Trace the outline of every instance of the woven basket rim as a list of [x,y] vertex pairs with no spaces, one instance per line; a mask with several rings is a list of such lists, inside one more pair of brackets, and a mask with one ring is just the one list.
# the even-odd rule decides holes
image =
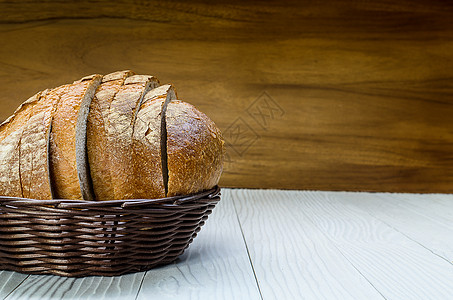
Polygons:
[[103,200],[99,201],[91,200],[82,200],[60,199],[44,200],[25,198],[18,197],[0,196],[0,206],[4,205],[1,200],[8,201],[8,205],[21,205],[40,206],[44,205],[48,206],[51,205],[57,208],[68,208],[75,207],[79,208],[90,207],[114,207],[129,208],[142,207],[152,205],[179,205],[197,200],[203,198],[213,199],[220,194],[220,187],[217,185],[211,189],[188,195],[181,195],[161,198],[153,199],[136,199],[114,200]]

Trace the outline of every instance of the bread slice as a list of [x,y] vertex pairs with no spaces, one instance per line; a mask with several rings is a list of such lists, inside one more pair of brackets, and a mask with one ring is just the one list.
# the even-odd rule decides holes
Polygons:
[[92,200],[94,199],[87,162],[86,143],[87,119],[90,105],[96,90],[100,84],[102,79],[102,75],[92,75],[83,78],[69,86],[61,97],[53,118],[50,141],[50,152],[49,159],[54,193],[54,197],[60,199],[77,199]]
[[177,100],[168,103],[165,116],[166,122],[166,133],[168,180],[168,191],[167,196],[184,195],[190,194],[209,189],[218,184],[222,170],[224,151],[224,142],[220,131],[211,119],[188,103]]
[[142,105],[147,103],[148,102],[153,101],[157,99],[161,99],[168,100],[168,101],[175,100],[177,99],[177,95],[176,90],[174,86],[170,84],[165,84],[150,90],[145,94]]
[[134,126],[133,139],[133,155],[135,171],[135,181],[134,198],[141,199],[146,199],[161,198],[166,196],[166,181],[164,176],[165,172],[166,164],[163,159],[166,153],[162,153],[161,143],[162,135],[161,124],[162,126],[162,112],[168,102],[177,98],[175,88],[171,85],[163,85],[152,90],[148,91],[138,113]]
[[15,197],[23,197],[22,187],[20,175],[20,156],[21,140],[23,133],[34,107],[36,106],[40,99],[47,91],[43,91],[36,94],[19,106],[11,117],[10,117],[0,125],[0,195]]
[[52,199],[53,195],[51,184],[49,165],[49,142],[52,119],[61,96],[65,92],[68,85],[64,85],[47,91],[41,95],[41,100],[33,107],[33,112],[26,125],[22,136],[20,150],[20,174],[23,192],[23,197],[34,199]]
[[108,118],[107,135],[108,133],[108,142],[107,146],[110,150],[110,160],[108,163],[114,194],[114,199],[134,199],[135,182],[134,165],[133,157],[131,153],[132,146],[133,126],[136,120],[137,114],[147,92],[159,86],[159,82],[154,76],[139,75],[135,75],[127,78],[111,103]]
[[93,101],[91,102],[87,125],[87,148],[90,171],[94,194],[96,200],[107,200],[114,199],[114,195],[109,168],[110,154],[110,149],[108,145],[108,135],[107,131],[109,122],[108,117],[111,104],[115,96],[123,85],[126,79],[134,74],[132,71],[122,71],[108,74],[103,77],[101,85],[97,89]]

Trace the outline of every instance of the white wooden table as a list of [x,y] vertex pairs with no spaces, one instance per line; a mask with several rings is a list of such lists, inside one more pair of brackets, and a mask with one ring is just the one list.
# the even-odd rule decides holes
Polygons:
[[176,263],[146,272],[111,278],[93,277],[75,279],[52,276],[25,275],[7,271],[0,271],[0,299],[219,299],[449,299],[453,299],[453,195],[439,195],[327,192],[239,190],[223,189],[223,198],[194,242]]

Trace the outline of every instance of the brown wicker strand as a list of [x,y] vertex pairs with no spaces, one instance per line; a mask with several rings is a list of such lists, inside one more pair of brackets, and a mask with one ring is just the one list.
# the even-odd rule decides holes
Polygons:
[[114,276],[147,270],[160,265],[171,263],[180,256],[193,240],[220,199],[220,187],[189,196],[181,196],[158,199],[144,199],[101,201],[55,200],[38,200],[0,196],[0,269],[30,274],[50,274],[69,277],[98,276]]

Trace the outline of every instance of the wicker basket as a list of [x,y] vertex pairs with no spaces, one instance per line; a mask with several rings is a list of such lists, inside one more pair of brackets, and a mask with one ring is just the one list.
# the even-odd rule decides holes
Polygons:
[[120,200],[96,202],[92,201],[64,200],[38,200],[4,197],[0,197],[0,269],[9,270],[30,274],[51,274],[70,277],[95,276],[113,276],[148,270],[156,266],[171,263],[185,250],[195,237],[220,198],[220,188],[216,187],[211,190],[193,195],[147,200]]

